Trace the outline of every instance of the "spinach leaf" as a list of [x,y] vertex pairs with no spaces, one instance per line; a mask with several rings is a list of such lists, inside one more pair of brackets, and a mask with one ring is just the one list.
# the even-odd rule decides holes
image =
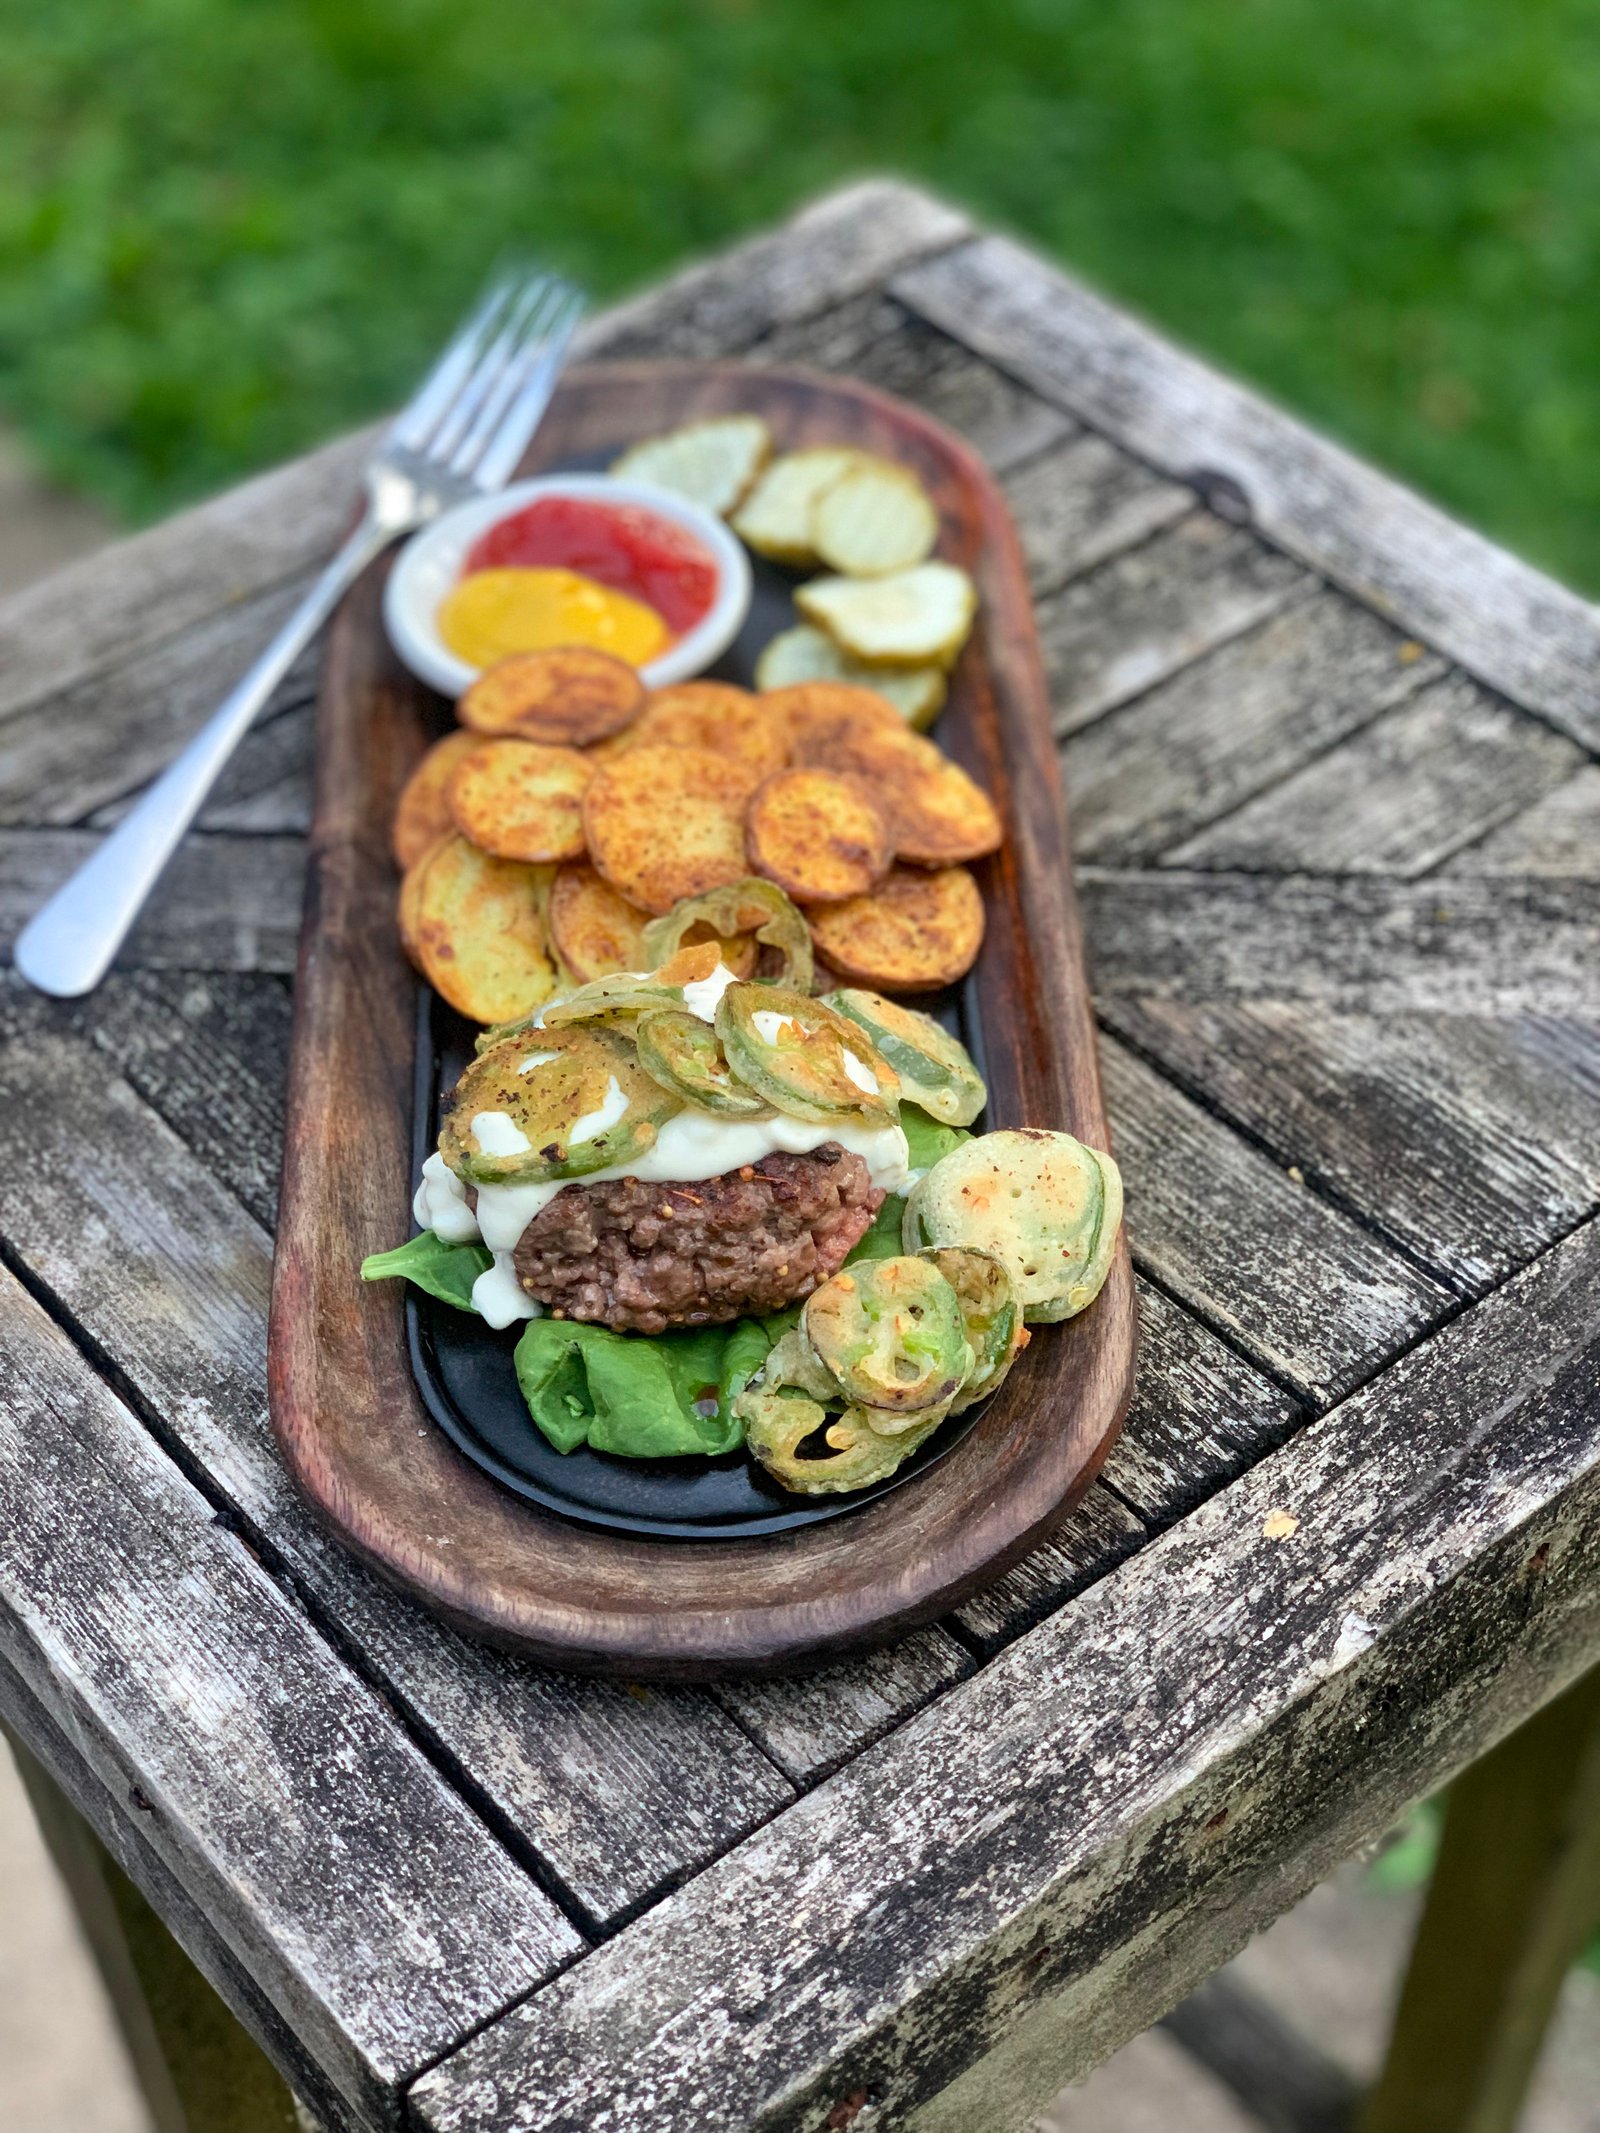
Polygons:
[[492,1253],[480,1243],[451,1244],[440,1239],[431,1229],[392,1250],[368,1256],[359,1269],[363,1282],[403,1277],[456,1309],[473,1312],[472,1291],[475,1280],[493,1264]]
[[528,1322],[514,1353],[518,1380],[533,1420],[556,1449],[567,1453],[583,1443],[616,1456],[642,1458],[723,1454],[739,1446],[743,1427],[732,1411],[735,1398],[764,1360],[774,1337],[761,1322],[750,1320],[646,1338],[573,1321],[542,1318]]

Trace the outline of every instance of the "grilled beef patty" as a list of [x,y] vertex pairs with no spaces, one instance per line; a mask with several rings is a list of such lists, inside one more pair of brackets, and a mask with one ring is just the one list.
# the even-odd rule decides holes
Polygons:
[[558,1315],[647,1334],[771,1313],[805,1296],[835,1272],[869,1226],[883,1200],[861,1157],[831,1142],[807,1154],[773,1153],[752,1166],[701,1182],[657,1184],[631,1178],[567,1186],[532,1220],[514,1251],[515,1270],[524,1289]]

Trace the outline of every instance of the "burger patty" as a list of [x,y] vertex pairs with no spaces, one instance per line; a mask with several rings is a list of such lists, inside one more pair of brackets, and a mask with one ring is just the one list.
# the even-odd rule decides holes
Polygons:
[[774,1153],[738,1171],[691,1183],[649,1183],[633,1178],[566,1186],[530,1223],[515,1248],[514,1265],[523,1289],[560,1316],[647,1334],[771,1313],[806,1295],[838,1269],[884,1202],[861,1157],[831,1142],[807,1154]]

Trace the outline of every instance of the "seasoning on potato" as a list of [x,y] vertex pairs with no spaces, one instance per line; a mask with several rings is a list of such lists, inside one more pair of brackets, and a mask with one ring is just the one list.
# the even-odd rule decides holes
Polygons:
[[543,910],[553,870],[500,858],[480,851],[460,834],[446,837],[413,869],[402,888],[403,938],[421,972],[449,1004],[474,1021],[491,1026],[528,1014],[552,997],[559,977],[549,952]]
[[653,692],[633,730],[634,745],[665,745],[705,749],[746,768],[751,786],[783,767],[788,759],[787,731],[761,698],[731,684],[693,681]]
[[551,887],[548,920],[551,942],[566,971],[581,984],[612,973],[642,969],[647,962],[641,939],[648,915],[630,903],[589,864],[573,863],[559,867]]
[[782,771],[765,781],[752,795],[746,821],[748,851],[752,865],[799,902],[834,902],[865,892],[887,872],[892,855],[888,821],[870,787],[860,780],[833,770],[800,768]]
[[572,646],[512,655],[487,668],[465,691],[456,710],[461,723],[482,734],[515,736],[556,745],[583,745],[617,733],[632,723],[644,706],[646,692],[636,670],[621,658],[588,647]]
[[814,906],[807,913],[816,950],[836,972],[850,980],[890,992],[929,992],[963,977],[975,960],[984,935],[984,903],[973,876],[961,865],[934,871],[897,866],[870,893],[836,904]]
[[553,862],[580,857],[586,849],[582,813],[583,795],[594,773],[593,766],[575,749],[510,738],[483,739],[456,764],[448,788],[448,803],[456,827],[482,850],[508,859]]
[[454,826],[448,803],[448,787],[451,775],[463,756],[481,743],[476,733],[455,731],[434,744],[421,759],[399,795],[392,831],[392,851],[397,866],[404,872]]
[[600,767],[589,785],[584,802],[584,824],[591,856],[599,871],[630,901],[655,914],[666,913],[677,901],[738,880],[746,874],[744,815],[751,784],[745,767],[703,749],[651,745],[637,747]]

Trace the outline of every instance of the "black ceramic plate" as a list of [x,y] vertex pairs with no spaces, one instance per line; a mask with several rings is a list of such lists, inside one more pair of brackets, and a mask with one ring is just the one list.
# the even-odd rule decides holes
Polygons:
[[[583,1447],[564,1455],[534,1426],[516,1380],[512,1359],[518,1328],[496,1333],[477,1319],[412,1289],[408,1296],[408,1332],[413,1372],[429,1414],[466,1457],[521,1497],[586,1524],[676,1538],[753,1537],[835,1518],[914,1477],[956,1444],[982,1412],[974,1406],[940,1430],[889,1479],[863,1491],[819,1498],[798,1497],[782,1489],[741,1451],[714,1459],[626,1460]],[[473,1052],[475,1029],[427,988],[421,987],[416,1059],[414,1176],[436,1144],[440,1105]],[[709,675],[753,687],[755,661],[772,637],[795,622],[791,575],[752,555],[753,599],[743,630]],[[954,994],[932,1005],[984,1066],[972,1023]],[[569,460],[557,472],[604,466],[612,454]]]

